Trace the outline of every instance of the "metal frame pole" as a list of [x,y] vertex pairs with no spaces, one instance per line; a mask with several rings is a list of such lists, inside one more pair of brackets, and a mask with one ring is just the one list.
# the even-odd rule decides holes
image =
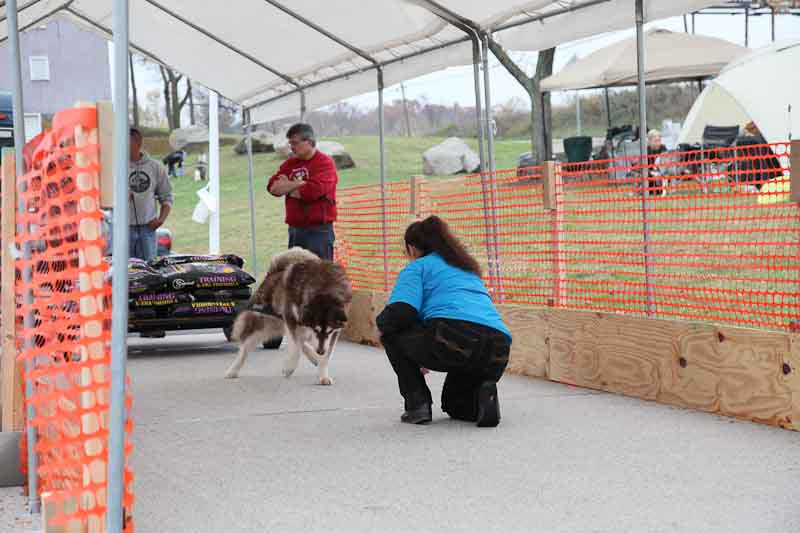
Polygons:
[[[10,61],[12,73],[12,96],[15,161],[16,174],[19,178],[26,172],[22,150],[25,143],[24,118],[20,48],[17,0],[6,0],[6,16],[8,28]],[[33,421],[36,409],[29,402],[26,407],[27,427],[28,495],[30,512],[36,514],[40,513],[40,505],[38,479],[38,457],[35,450],[37,442],[37,431]],[[27,350],[35,347],[32,332],[35,326],[33,312],[27,312],[23,319],[26,335],[24,340]],[[32,280],[32,267],[30,263],[32,256],[31,244],[27,241],[23,247],[24,260],[28,263],[22,273],[24,281],[29,285]],[[33,384],[29,376],[35,367],[35,361],[28,357],[25,362],[25,368],[28,375],[25,380],[25,394],[29,400],[33,394]],[[19,194],[18,207],[20,215],[25,215],[26,206],[23,195]],[[24,297],[26,305],[33,305],[33,292],[30,288],[25,291]]]
[[492,224],[489,233],[491,235],[493,252],[491,269],[493,267],[496,288],[499,292],[499,300],[502,300],[501,273],[499,246],[497,231],[497,208],[496,185],[496,165],[494,149],[494,132],[492,126],[493,120],[491,106],[491,86],[488,60],[489,56],[489,34],[484,34],[482,40],[482,59],[484,78],[485,120],[487,147],[487,158],[490,181],[489,185],[491,214],[490,219]]
[[377,72],[378,96],[379,141],[380,165],[380,186],[381,202],[382,224],[382,246],[383,252],[384,290],[389,291],[389,271],[388,248],[388,232],[386,186],[385,134],[384,109],[384,101],[383,96],[384,88],[383,69],[379,68]]
[[487,146],[487,156],[488,170],[493,178],[496,171],[494,155],[494,133],[492,127],[492,120],[490,82],[490,77],[488,63],[488,35],[484,35],[482,42],[482,57],[484,90],[485,106],[484,110]]
[[745,15],[745,41],[744,46],[747,47],[749,46],[749,21],[750,11],[748,7],[744,7]]
[[[475,92],[476,111],[477,123],[476,121],[479,150],[480,166],[480,176],[481,182],[484,213],[484,222],[487,228],[489,228],[491,208],[490,201],[490,193],[487,182],[487,163],[484,148],[484,117],[481,100],[480,70],[480,66],[482,62],[481,55],[482,46],[477,33],[470,30],[468,31],[473,43],[473,68]],[[492,239],[487,236],[486,240],[486,251],[489,264],[489,271],[490,285],[494,283],[493,252]]]
[[215,204],[215,209],[211,212],[209,220],[209,254],[220,254],[220,224],[221,212],[220,187],[219,142],[219,112],[218,95],[215,91],[209,90],[209,140],[208,144],[209,152],[209,192]]
[[12,84],[13,128],[15,140],[14,145],[17,176],[22,176],[25,172],[23,153],[23,148],[25,144],[24,112],[22,86],[20,39],[19,34],[17,0],[7,0],[6,5],[6,16],[8,28],[10,62],[12,73]]
[[255,205],[254,172],[252,145],[252,126],[249,108],[243,112],[246,118],[246,142],[248,161],[249,202],[250,213],[251,239],[251,254],[253,266],[254,278],[259,279],[258,263],[256,239],[256,218]]
[[611,107],[608,87],[605,87],[604,90],[607,118],[608,128],[610,129],[612,126]]
[[128,0],[114,0],[113,9],[114,75],[115,84],[114,101],[114,162],[115,192],[113,234],[112,344],[110,405],[109,414],[108,473],[106,523],[106,533],[122,532],[123,522],[125,412],[125,386],[127,355],[128,311],[128,271],[129,247],[128,222],[128,168],[129,154],[128,89],[129,10]]
[[482,174],[486,172],[486,163],[484,147],[483,113],[482,109],[481,100],[480,73],[479,69],[481,52],[477,37],[471,36],[473,44],[473,68],[476,108],[478,149],[479,149],[480,170]]
[[771,21],[771,42],[775,42],[776,38],[775,25],[776,20],[775,19],[775,8],[771,6],[771,11],[770,15]]
[[645,75],[646,69],[646,58],[645,39],[643,27],[644,23],[644,15],[643,0],[636,0],[637,67],[638,75],[639,110],[640,120],[639,135],[641,156],[640,156],[642,187],[642,205],[644,254],[647,307],[648,316],[654,316],[655,312],[653,288],[652,283],[649,211],[650,211],[648,168],[647,163],[647,113]]

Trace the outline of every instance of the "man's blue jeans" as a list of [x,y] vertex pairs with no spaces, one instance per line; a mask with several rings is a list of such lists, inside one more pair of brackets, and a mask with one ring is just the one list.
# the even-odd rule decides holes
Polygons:
[[333,260],[333,248],[335,237],[332,224],[323,224],[311,226],[301,227],[289,226],[289,248],[297,246],[312,252],[322,259],[329,260]]
[[156,231],[150,228],[146,225],[131,225],[129,228],[129,251],[130,257],[134,257],[145,260],[149,260],[156,256],[157,251],[156,236]]

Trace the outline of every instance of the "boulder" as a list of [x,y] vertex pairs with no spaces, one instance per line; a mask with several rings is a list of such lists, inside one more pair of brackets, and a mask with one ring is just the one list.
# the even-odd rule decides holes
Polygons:
[[195,125],[182,128],[175,129],[170,133],[168,141],[171,147],[175,150],[180,150],[192,144],[207,144],[209,139],[208,134],[208,128],[204,126]]
[[[254,131],[252,134],[252,153],[271,153],[275,152],[274,137],[271,133],[264,131]],[[235,145],[234,150],[236,153],[242,155],[247,153],[246,136],[245,136]]]
[[442,175],[462,173],[470,173],[478,171],[480,167],[480,160],[478,155],[473,151],[469,147],[464,141],[456,137],[451,137],[426,151],[423,155],[423,173],[426,175]]
[[337,170],[352,168],[356,166],[354,161],[350,155],[341,144],[330,141],[321,141],[317,143],[317,149],[329,156],[334,160]]

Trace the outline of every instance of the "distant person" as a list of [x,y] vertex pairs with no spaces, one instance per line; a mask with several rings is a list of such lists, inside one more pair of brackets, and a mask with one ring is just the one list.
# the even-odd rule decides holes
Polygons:
[[447,373],[441,395],[442,409],[452,418],[476,423],[480,427],[498,426],[500,415],[497,385],[507,366],[512,338],[480,277],[481,271],[478,263],[439,217],[430,216],[407,227],[405,234],[405,252],[410,262],[399,274],[387,304],[376,321],[387,356],[397,376],[399,388],[405,407],[401,422],[413,424],[424,424],[432,421],[432,397],[423,374],[423,368]]
[[[142,150],[142,132],[133,126],[130,130],[129,193],[129,252],[131,257],[149,260],[157,255],[156,230],[163,225],[170,213],[173,202],[172,186],[166,171],[161,163],[152,158]],[[161,207],[157,213],[156,203]]]
[[662,179],[660,179],[661,171],[656,165],[659,156],[667,152],[667,147],[663,144],[661,132],[657,129],[653,129],[648,132],[647,152],[648,156],[647,160],[649,166],[648,171],[649,177],[656,177],[660,178],[648,180],[649,196],[660,196],[664,194],[665,190]]
[[737,153],[741,156],[745,156],[738,163],[739,180],[748,183],[751,190],[760,191],[764,183],[783,174],[783,169],[779,160],[760,130],[753,121],[749,121],[744,127],[745,135],[737,139]]
[[333,159],[317,149],[315,135],[312,127],[307,124],[299,123],[292,126],[286,134],[292,154],[280,167],[277,173],[270,178],[267,185],[267,191],[275,197],[285,196],[285,221],[288,226],[288,248],[298,246],[312,252],[323,259],[333,260],[333,248],[335,239],[333,224],[337,219],[336,189],[338,182],[338,175]]

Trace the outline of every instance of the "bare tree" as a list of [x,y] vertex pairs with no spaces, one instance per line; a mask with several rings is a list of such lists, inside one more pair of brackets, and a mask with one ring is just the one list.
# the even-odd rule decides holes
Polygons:
[[497,43],[493,39],[489,39],[489,47],[500,62],[528,93],[531,103],[531,151],[534,164],[541,164],[548,152],[547,143],[551,141],[546,133],[551,131],[550,124],[551,106],[549,93],[542,94],[540,84],[542,79],[552,74],[555,48],[539,51],[535,75],[530,78],[524,70],[513,61],[505,50]]
[[183,97],[179,99],[179,83],[184,76],[176,73],[170,69],[159,64],[160,71],[164,85],[163,90],[165,101],[166,113],[168,121],[169,129],[173,130],[181,127],[181,112],[188,100],[191,94],[191,86],[189,83]]
[[139,113],[139,106],[137,90],[136,80],[134,72],[134,67],[133,56],[132,52],[129,52],[129,58],[130,78],[132,93],[132,108],[133,122],[134,126],[138,128],[140,124]]
[[191,125],[196,125],[196,119],[194,99],[193,91],[191,82],[187,77],[187,90],[189,97],[190,121]]

